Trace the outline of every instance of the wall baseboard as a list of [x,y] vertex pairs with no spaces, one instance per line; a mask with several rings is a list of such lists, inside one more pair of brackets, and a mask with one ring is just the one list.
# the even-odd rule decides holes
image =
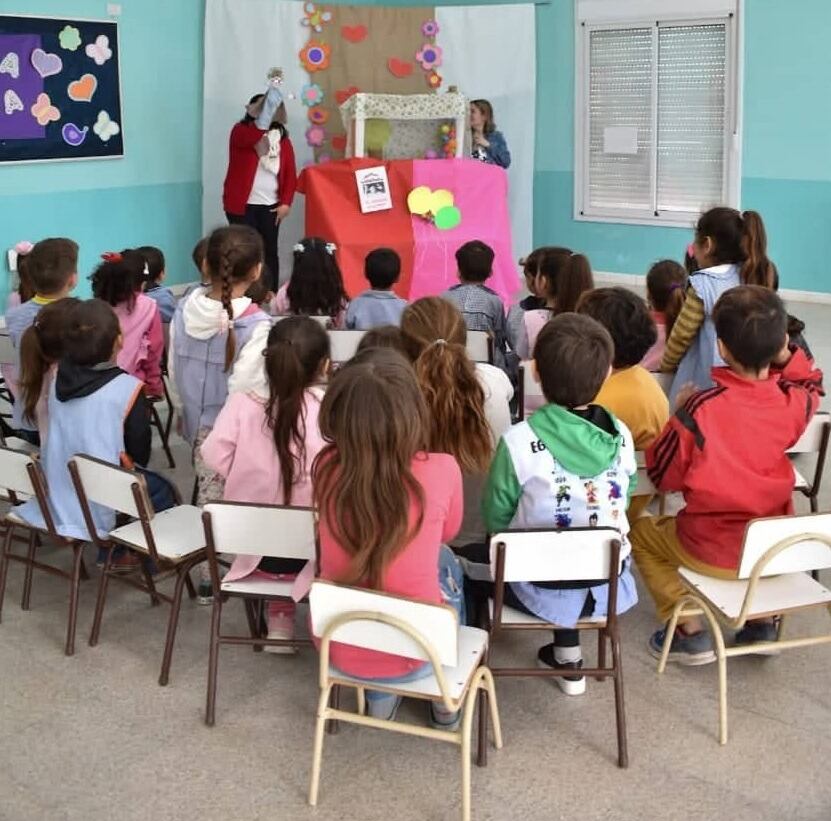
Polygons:
[[[624,286],[645,291],[645,275],[595,271],[594,276],[595,282],[599,284]],[[785,302],[799,302],[817,304],[831,305],[831,293],[789,289],[780,289],[779,294]]]

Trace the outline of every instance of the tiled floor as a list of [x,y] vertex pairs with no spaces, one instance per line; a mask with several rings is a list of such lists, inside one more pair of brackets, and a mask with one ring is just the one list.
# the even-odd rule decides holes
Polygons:
[[[440,744],[350,726],[326,740],[319,807],[306,806],[316,692],[316,656],[309,651],[287,658],[227,647],[221,652],[217,725],[209,730],[203,723],[209,610],[188,602],[184,605],[169,687],[157,686],[167,612],[132,591],[113,584],[99,647],[86,646],[97,576],[83,584],[78,651],[72,659],[62,655],[67,595],[62,580],[36,575],[31,611],[19,609],[22,573],[12,568],[0,630],[0,820],[5,821],[129,821],[141,819],[375,821],[430,821],[459,817],[458,751]],[[499,680],[498,687],[506,743],[503,751],[491,754],[488,769],[473,769],[474,819],[542,821],[557,819],[723,819],[733,821],[821,821],[831,818],[831,733],[831,647],[796,651],[774,659],[738,658],[729,664],[730,743],[724,748],[716,743],[715,667],[672,670],[659,679],[644,644],[656,621],[646,599],[622,621],[631,768],[623,772],[615,767],[614,717],[611,682],[590,682],[585,696],[568,699],[547,681]],[[792,306],[805,321],[818,361],[831,367],[831,306]],[[529,662],[543,637],[527,636],[497,645],[499,655]],[[794,626],[824,627],[825,615],[794,618]],[[243,609],[231,607],[226,615],[242,629]],[[174,474],[188,495],[189,474],[183,466]],[[187,465],[187,450],[180,442],[174,451],[181,466]],[[401,716],[420,716],[407,706]],[[822,506],[831,501],[827,485]]]

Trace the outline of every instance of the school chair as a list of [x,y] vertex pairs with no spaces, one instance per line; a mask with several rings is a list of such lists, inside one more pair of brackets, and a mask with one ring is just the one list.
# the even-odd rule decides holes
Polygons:
[[816,459],[814,473],[811,480],[806,479],[794,465],[794,490],[803,494],[809,501],[810,509],[812,513],[818,512],[818,497],[828,449],[829,439],[831,435],[831,415],[827,412],[818,412],[812,418],[804,433],[795,445],[787,451],[789,455],[806,454],[816,454]]
[[[113,578],[149,594],[153,607],[164,601],[171,606],[159,683],[164,687],[168,681],[183,590],[186,585],[190,597],[195,599],[195,591],[189,575],[189,570],[207,557],[200,509],[189,505],[180,505],[158,513],[153,511],[145,481],[140,474],[83,454],[76,454],[67,464],[93,547],[106,550],[106,560],[101,574],[89,646],[96,646],[99,639],[109,580]],[[91,504],[104,506],[135,520],[128,524],[116,527],[105,537],[99,536],[91,512]],[[114,546],[123,546],[142,560],[140,570],[144,581],[133,578],[133,574],[118,574],[111,569]],[[171,577],[175,577],[173,597],[158,592],[156,584]],[[159,572],[151,574],[150,567]]]
[[162,447],[165,453],[168,463],[169,469],[175,469],[176,464],[169,445],[169,435],[170,421],[172,417],[172,405],[164,379],[164,374],[162,380],[164,392],[164,397],[166,397],[171,409],[167,424],[163,423],[156,407],[156,402],[148,402],[150,409],[151,417],[150,421],[151,427],[155,428],[159,435]]
[[[0,332],[0,366],[6,365],[10,366],[16,364],[17,359],[14,346],[7,332]],[[13,399],[10,391],[4,379],[0,375],[0,398],[9,404],[13,404]],[[9,418],[11,414],[3,413],[1,417]]]
[[[561,529],[519,529],[493,534],[490,538],[491,574],[494,582],[493,597],[480,604],[479,619],[489,631],[490,639],[486,660],[494,676],[549,677],[575,675],[572,669],[557,670],[551,669],[494,666],[492,660],[500,634],[532,630],[551,630],[560,626],[504,605],[505,584],[513,582],[572,582],[596,580],[599,585],[608,580],[608,616],[593,616],[579,620],[573,628],[582,631],[596,631],[598,635],[597,667],[583,668],[581,674],[602,681],[608,676],[613,679],[614,686],[618,760],[618,767],[628,768],[628,751],[625,718],[623,673],[621,661],[619,622],[616,612],[618,593],[618,580],[623,558],[619,531],[611,527]],[[485,750],[483,727],[479,728],[479,761],[484,764]],[[612,665],[606,663],[606,640],[611,644]],[[480,723],[483,714],[480,706]]]
[[[309,800],[313,807],[317,802],[325,725],[327,720],[336,720],[448,742],[460,746],[462,771],[462,821],[470,820],[470,761],[473,716],[479,691],[487,691],[495,746],[502,748],[501,729],[492,675],[483,662],[489,637],[485,631],[473,627],[459,626],[457,613],[449,605],[424,603],[402,597],[320,581],[312,583],[309,597],[313,634],[320,639],[319,696]],[[329,664],[329,652],[332,641],[426,661],[432,668],[432,675],[407,683],[385,684],[348,676]],[[448,711],[464,710],[460,731],[442,730],[372,717],[365,714],[365,689],[439,703]],[[333,690],[340,687],[354,688],[357,694],[358,712],[350,712],[329,705]]]
[[345,330],[329,329],[328,334],[330,342],[330,358],[333,363],[340,364],[352,359],[356,355],[359,344],[366,331],[358,330]]
[[675,373],[651,372],[653,376],[661,388],[664,393],[668,396],[671,390],[675,375]]
[[547,403],[543,393],[541,385],[534,377],[533,360],[528,360],[521,363],[518,370],[517,400],[519,421],[524,421],[536,410]]
[[[74,655],[80,580],[89,578],[83,559],[83,542],[66,538],[57,533],[47,501],[47,489],[44,475],[38,459],[29,451],[15,450],[5,446],[0,448],[0,497],[10,502],[13,506],[6,514],[2,522],[5,532],[0,561],[0,612],[1,616],[9,565],[12,561],[24,564],[25,570],[21,607],[24,611],[29,610],[34,569],[70,580],[70,595],[65,646],[65,656]],[[35,557],[41,535],[49,536],[54,543],[72,550],[73,558],[71,571],[38,561]],[[46,525],[42,528],[31,525],[15,513],[14,507],[25,499],[34,499]],[[13,553],[11,548],[15,529],[28,531],[28,548],[25,556]]]
[[[786,649],[812,646],[831,642],[831,630],[821,635],[782,639],[785,615],[814,608],[831,609],[831,592],[806,572],[831,567],[831,514],[824,513],[753,520],[746,528],[736,580],[716,579],[683,567],[677,571],[687,593],[675,606],[668,627],[658,669],[659,675],[665,671],[671,641],[680,617],[703,615],[712,635],[717,658],[718,686],[719,744],[727,743],[727,658],[756,653],[774,654]],[[776,641],[725,647],[723,629],[742,630],[747,620],[779,616]]]
[[[305,315],[309,318],[317,322],[325,329],[328,330],[333,329],[333,318],[327,315]],[[285,315],[271,316],[272,324],[274,324],[287,318],[293,314],[283,314]]]
[[482,363],[493,364],[494,355],[493,344],[493,338],[490,333],[485,331],[467,330],[466,350],[468,355],[473,362]]
[[[210,645],[205,722],[209,727],[215,724],[218,658],[221,645],[251,645],[256,651],[267,645],[296,647],[310,644],[310,639],[278,640],[264,638],[262,626],[262,603],[272,601],[291,600],[293,580],[281,581],[253,576],[229,582],[220,580],[217,552],[233,556],[250,555],[316,561],[316,533],[314,511],[308,508],[221,502],[205,504],[202,515],[209,567],[214,592]],[[231,597],[243,600],[248,621],[250,636],[223,634],[221,628],[222,607]]]

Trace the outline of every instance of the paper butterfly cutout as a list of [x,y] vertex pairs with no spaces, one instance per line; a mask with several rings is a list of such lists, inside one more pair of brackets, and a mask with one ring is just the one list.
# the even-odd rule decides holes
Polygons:
[[11,89],[7,89],[4,95],[4,110],[6,115],[10,115],[17,111],[23,111],[24,107],[22,102],[16,92]]
[[120,133],[120,127],[118,123],[112,120],[108,112],[101,110],[98,114],[97,120],[93,127],[94,133],[98,135],[103,142],[108,142],[110,138]]
[[97,65],[101,66],[112,57],[113,52],[109,47],[109,38],[105,35],[99,35],[94,42],[86,46],[85,52]]
[[19,58],[16,52],[8,52],[0,63],[0,74],[9,74],[13,79],[17,79],[20,73],[19,62]]
[[59,120],[61,115],[59,110],[52,104],[49,95],[42,93],[37,96],[36,101],[31,108],[31,112],[40,126],[46,126],[50,122]]

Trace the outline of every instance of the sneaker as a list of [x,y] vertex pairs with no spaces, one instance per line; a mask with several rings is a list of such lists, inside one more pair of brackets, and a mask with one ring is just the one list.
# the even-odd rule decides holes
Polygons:
[[201,580],[198,586],[197,593],[197,603],[200,605],[212,605],[213,601],[213,590],[211,582],[208,580]]
[[[295,630],[294,619],[280,616],[276,617],[270,617],[268,620],[268,627],[267,638],[275,640],[290,640],[294,638]],[[265,645],[263,648],[264,652],[275,654],[296,654],[298,649],[294,646]]]
[[394,722],[403,697],[386,693],[382,693],[379,698],[366,698],[366,715],[372,717]]
[[438,703],[431,702],[429,705],[429,723],[432,728],[451,732],[455,732],[458,728],[461,722],[462,714],[462,710],[452,711],[448,711]]
[[[712,663],[716,660],[711,637],[708,632],[702,630],[690,635],[684,634],[680,629],[676,629],[671,644],[667,660],[686,666],[694,666]],[[649,651],[655,658],[660,658],[666,635],[667,628],[665,627],[656,631],[649,640]]]
[[129,552],[126,552],[120,556],[114,557],[110,565],[110,571],[114,573],[125,574],[133,572],[140,569],[142,561],[140,558]]
[[[583,665],[583,659],[578,659],[574,661],[560,662],[555,659],[555,645],[551,643],[542,647],[538,652],[538,667],[545,669],[568,670],[579,671]],[[569,676],[557,676],[554,680],[563,693],[570,696],[584,695],[586,688],[585,676],[577,674]]]
[[[735,634],[734,642],[736,646],[760,644],[771,644],[777,642],[777,625],[775,620],[755,620],[746,622],[745,626]],[[777,648],[764,646],[757,649],[755,653],[766,655],[776,655],[781,651]]]

